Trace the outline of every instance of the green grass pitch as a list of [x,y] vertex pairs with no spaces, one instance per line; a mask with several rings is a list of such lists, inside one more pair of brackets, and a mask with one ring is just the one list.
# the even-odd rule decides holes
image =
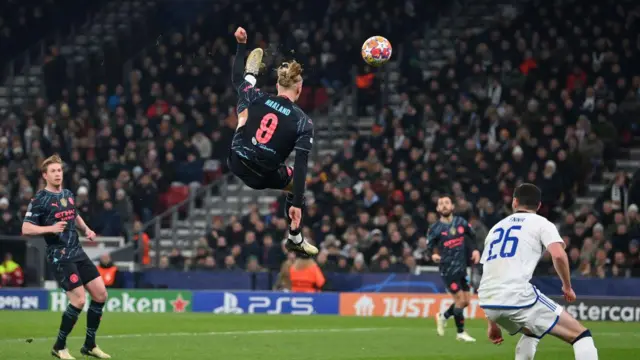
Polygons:
[[[456,342],[454,323],[450,322],[446,336],[441,338],[436,335],[433,319],[367,318],[353,317],[265,315],[219,315],[199,313],[172,314],[141,314],[105,313],[98,336],[98,344],[115,359],[156,360],[209,359],[294,360],[363,360],[472,359],[477,360],[512,359],[517,337],[510,337],[500,346],[489,344],[485,334],[485,321],[467,321],[468,332],[479,340],[475,344]],[[1,311],[0,316],[0,359],[47,359],[57,331],[61,313],[41,312],[19,312]],[[602,359],[637,359],[640,352],[640,325],[636,323],[589,323]],[[548,335],[539,345],[536,360],[573,359],[572,347]],[[86,316],[84,312],[67,343],[70,351],[78,360],[82,358],[79,351],[84,338]],[[29,337],[35,340],[30,343],[26,342]]]

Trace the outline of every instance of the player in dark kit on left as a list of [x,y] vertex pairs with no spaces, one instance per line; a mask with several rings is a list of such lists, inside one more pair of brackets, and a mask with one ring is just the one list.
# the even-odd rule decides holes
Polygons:
[[[310,118],[295,104],[302,90],[302,68],[297,62],[283,63],[278,69],[277,96],[265,93],[256,88],[256,78],[262,64],[263,50],[259,48],[252,50],[245,65],[243,61],[246,49],[247,33],[241,26],[234,34],[238,43],[237,53],[233,64],[232,81],[239,97],[237,109],[238,117],[238,125],[233,138],[228,160],[229,169],[248,186],[254,189],[271,189],[282,190],[287,194],[285,215],[290,224],[286,248],[301,255],[312,256],[318,254],[318,249],[303,238],[301,234],[301,221],[308,162],[308,155],[311,150],[313,141],[313,124]],[[295,149],[296,154],[294,168],[287,167],[284,162]]]
[[83,250],[79,241],[77,230],[83,232],[88,239],[93,240],[96,235],[86,224],[77,212],[73,192],[62,188],[63,175],[62,160],[57,154],[46,159],[41,166],[42,175],[46,182],[45,188],[36,193],[28,207],[22,227],[22,235],[43,236],[46,242],[46,260],[53,267],[55,277],[61,288],[65,290],[70,303],[63,315],[57,339],[51,352],[53,356],[62,359],[74,359],[66,347],[66,339],[73,328],[85,304],[86,298],[85,290],[90,293],[92,299],[87,312],[87,326],[85,342],[80,351],[83,355],[103,359],[112,358],[96,345],[96,333],[99,327],[105,302],[107,298],[107,292],[103,281],[96,267]]
[[440,336],[444,336],[444,328],[446,324],[446,320],[452,316],[454,317],[458,333],[456,337],[459,341],[476,342],[464,329],[464,317],[463,310],[470,302],[470,289],[467,277],[467,266],[470,259],[473,264],[478,264],[481,255],[476,246],[474,233],[466,220],[461,217],[453,215],[454,206],[449,196],[441,196],[438,201],[436,210],[440,216],[439,220],[430,227],[427,237],[428,247],[433,261],[440,264],[440,272],[443,279],[454,299],[454,304],[443,314],[436,315],[437,331]]

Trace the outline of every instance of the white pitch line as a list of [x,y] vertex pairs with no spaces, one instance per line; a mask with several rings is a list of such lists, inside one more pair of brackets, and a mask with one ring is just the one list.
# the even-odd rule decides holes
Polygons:
[[[420,328],[398,327],[373,327],[371,328],[337,328],[315,329],[276,329],[258,330],[207,332],[184,332],[162,333],[127,334],[105,335],[98,335],[98,339],[116,339],[131,338],[154,337],[218,336],[233,336],[256,335],[284,334],[327,333],[371,332],[394,330],[409,330],[414,331]],[[611,336],[640,337],[640,333],[634,332],[597,332],[593,334],[595,338],[601,336]],[[28,338],[15,338],[11,339],[0,339],[0,343],[21,342],[25,342]],[[50,341],[58,339],[56,337],[42,337],[38,338],[30,338],[34,341]],[[84,339],[84,336],[72,336],[67,339]],[[484,328],[472,328],[470,329],[486,329]]]
[[[404,329],[395,327],[377,327],[375,328],[339,328],[317,329],[280,329],[258,330],[211,332],[193,332],[157,333],[133,334],[98,335],[98,339],[114,339],[129,338],[152,337],[174,337],[197,336],[234,336],[245,335],[278,334],[314,333],[336,333],[359,332],[368,332],[385,331],[395,329]],[[16,338],[12,339],[0,339],[0,343],[7,342],[24,342],[28,338]],[[33,341],[49,341],[57,339],[57,337],[43,337],[39,338],[32,338]],[[84,339],[84,336],[71,336],[66,339]]]

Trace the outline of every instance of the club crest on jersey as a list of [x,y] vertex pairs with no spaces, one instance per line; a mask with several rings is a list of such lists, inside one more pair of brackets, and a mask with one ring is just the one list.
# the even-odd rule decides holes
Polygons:
[[68,198],[68,200],[69,204],[73,206],[74,205],[74,201],[72,197]]
[[61,203],[62,207],[66,207],[67,205],[67,200],[65,198],[61,198],[60,201],[60,205]]
[[463,226],[458,226],[458,229],[457,230],[459,234],[464,234],[465,231]]

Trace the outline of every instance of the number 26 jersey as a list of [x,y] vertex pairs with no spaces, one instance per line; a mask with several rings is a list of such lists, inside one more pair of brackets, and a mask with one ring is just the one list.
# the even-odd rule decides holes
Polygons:
[[313,141],[313,124],[311,120],[299,107],[286,97],[269,95],[262,92],[245,81],[246,88],[242,90],[244,96],[239,102],[238,113],[248,108],[248,118],[245,125],[237,131],[232,142],[232,150],[252,163],[267,171],[279,168],[289,156],[293,150],[310,152]]
[[532,305],[538,299],[537,291],[529,281],[532,277],[535,269],[546,247],[555,242],[564,243],[555,225],[543,217],[534,213],[516,212],[497,223],[489,232],[485,240],[485,245],[481,260],[483,267],[483,273],[478,292],[481,307],[490,308],[525,308]]

